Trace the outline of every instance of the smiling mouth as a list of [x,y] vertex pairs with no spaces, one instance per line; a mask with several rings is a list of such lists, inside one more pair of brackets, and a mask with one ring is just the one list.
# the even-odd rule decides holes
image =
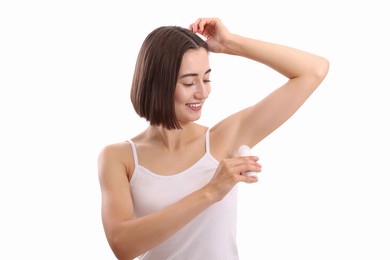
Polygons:
[[202,108],[203,103],[187,103],[186,106],[190,108],[189,109],[195,112],[199,112]]
[[202,103],[188,103],[185,105],[191,108],[197,108],[201,107]]

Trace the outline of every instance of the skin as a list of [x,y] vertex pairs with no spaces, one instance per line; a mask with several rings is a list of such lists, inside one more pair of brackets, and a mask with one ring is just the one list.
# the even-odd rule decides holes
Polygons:
[[[286,83],[255,104],[224,119],[210,128],[210,145],[211,153],[220,163],[211,181],[203,187],[165,209],[140,218],[134,218],[134,214],[129,182],[134,168],[132,149],[128,142],[108,145],[101,152],[98,160],[99,178],[102,194],[102,219],[108,242],[118,259],[132,259],[158,245],[174,234],[187,223],[210,206],[219,201],[239,182],[254,183],[257,179],[241,175],[247,171],[261,172],[261,167],[256,156],[240,157],[234,156],[240,144],[246,144],[252,147],[257,144],[280,126],[294,114],[320,84],[328,72],[328,61],[322,57],[288,47],[241,36],[229,32],[218,18],[200,18],[190,25],[191,30],[206,37],[211,52],[235,55],[250,59],[268,66],[282,74],[288,79]],[[201,117],[201,109],[190,108],[187,104],[203,104],[210,93],[210,85],[208,81],[210,76],[208,56],[206,51],[202,49],[186,51],[181,65],[174,98],[176,114],[182,130],[170,130],[157,126],[150,126],[143,132],[132,139],[136,144],[140,164],[159,175],[173,175],[191,166],[204,155],[204,147],[206,127],[194,123]],[[224,140],[235,140],[228,143]]]
[[[202,48],[198,50],[190,50],[185,53],[183,59],[179,72],[178,82],[176,86],[174,99],[175,101],[175,113],[181,125],[198,120],[201,115],[201,107],[208,97],[211,89],[210,82],[210,77],[211,69],[209,68],[208,55],[207,51]],[[200,106],[192,109],[187,104],[196,105]]]

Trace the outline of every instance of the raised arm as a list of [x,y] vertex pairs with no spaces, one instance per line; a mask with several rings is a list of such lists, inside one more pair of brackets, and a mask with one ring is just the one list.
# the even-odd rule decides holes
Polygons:
[[[190,26],[191,31],[201,34],[205,36],[212,52],[241,56],[258,62],[270,67],[288,78],[288,81],[256,104],[234,114],[221,122],[215,129],[218,133],[216,138],[221,138],[221,144],[226,140],[236,140],[230,144],[229,151],[235,150],[241,144],[246,144],[250,146],[254,146],[280,126],[294,114],[320,84],[327,74],[329,64],[325,58],[303,51],[281,45],[245,37],[235,34],[230,33],[218,18],[206,18],[198,20]],[[245,92],[245,86],[240,86]],[[246,91],[253,91],[251,88]]]

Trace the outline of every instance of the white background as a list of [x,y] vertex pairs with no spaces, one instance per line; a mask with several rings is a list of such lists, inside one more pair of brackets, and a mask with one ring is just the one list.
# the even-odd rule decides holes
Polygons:
[[[263,165],[260,182],[254,185],[240,184],[238,236],[239,249],[243,260],[335,259],[390,259],[389,120],[389,62],[390,58],[388,28],[390,21],[386,1],[336,1],[332,2],[303,0],[251,1],[127,1],[13,1],[0,3],[0,209],[0,259],[115,259],[106,241],[100,220],[100,190],[97,175],[97,155],[103,146],[131,138],[146,127],[146,123],[135,114],[129,100],[130,85],[136,56],[143,40],[152,29],[162,25],[180,25],[186,27],[198,17],[216,16],[221,18],[230,31],[255,38],[281,43],[322,55],[329,59],[331,66],[327,77],[319,88],[290,120],[254,148]],[[280,75],[263,66],[241,58],[210,54],[212,77],[212,92],[199,123],[211,126],[226,116],[256,102],[285,81]]]

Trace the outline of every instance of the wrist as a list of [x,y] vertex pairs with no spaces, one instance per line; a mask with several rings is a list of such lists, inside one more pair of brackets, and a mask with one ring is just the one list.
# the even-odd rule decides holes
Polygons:
[[235,34],[229,34],[229,35],[224,41],[224,45],[223,43],[224,48],[223,51],[225,54],[234,55],[240,55],[240,49],[242,49],[242,46],[241,48],[244,39],[242,36]]
[[202,198],[208,202],[208,203],[212,204],[218,201],[219,201],[217,194],[213,190],[210,184],[208,184],[201,188],[201,190]]

